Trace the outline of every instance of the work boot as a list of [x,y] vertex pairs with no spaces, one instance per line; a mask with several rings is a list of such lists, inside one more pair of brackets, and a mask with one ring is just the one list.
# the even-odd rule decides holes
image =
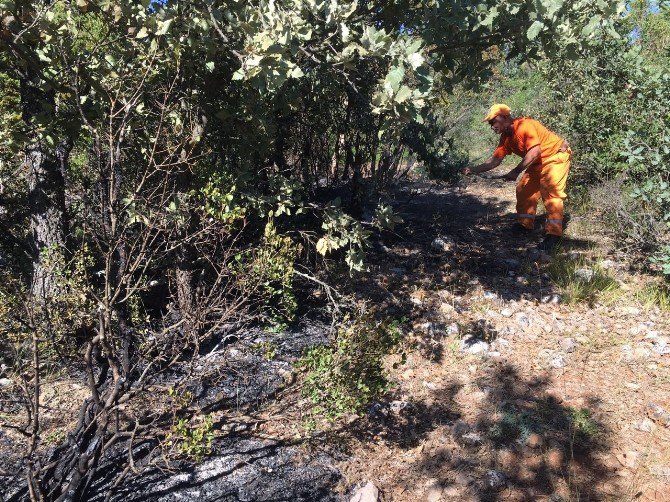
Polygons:
[[537,247],[538,251],[550,252],[560,245],[562,239],[560,236],[549,234],[547,234],[542,241]]
[[525,236],[531,234],[532,230],[529,229],[517,222],[516,222],[511,225],[511,226],[509,230],[509,234],[516,237]]

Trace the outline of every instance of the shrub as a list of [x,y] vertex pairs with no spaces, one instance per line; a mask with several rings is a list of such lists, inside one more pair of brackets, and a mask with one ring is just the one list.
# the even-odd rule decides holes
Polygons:
[[402,338],[401,321],[377,323],[370,315],[365,315],[344,323],[338,330],[332,345],[317,346],[308,350],[298,364],[306,372],[304,392],[315,406],[313,411],[333,419],[349,413],[359,413],[364,406],[387,390],[390,385],[384,369],[384,357],[397,351]]

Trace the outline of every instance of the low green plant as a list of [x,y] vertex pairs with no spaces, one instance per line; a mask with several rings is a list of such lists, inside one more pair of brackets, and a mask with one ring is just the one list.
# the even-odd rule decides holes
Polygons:
[[294,319],[297,308],[297,301],[293,287],[294,263],[301,248],[293,242],[291,238],[278,233],[271,218],[265,228],[263,243],[257,248],[237,255],[236,260],[235,270],[242,286],[254,290],[259,297],[269,329],[279,332],[286,328],[287,323]]
[[634,294],[635,299],[647,307],[652,306],[657,306],[663,310],[670,311],[670,288],[665,284],[649,284]]
[[195,461],[199,462],[207,455],[211,453],[211,446],[214,438],[213,421],[211,415],[206,415],[202,423],[196,426],[191,425],[187,419],[179,419],[173,426],[167,438],[167,444],[175,448],[179,454]]
[[278,345],[274,342],[266,340],[253,344],[251,348],[257,353],[261,355],[265,359],[269,361],[274,359],[277,355]]
[[592,303],[606,293],[610,293],[619,288],[615,279],[604,269],[598,264],[589,264],[582,259],[572,259],[565,255],[556,255],[548,269],[548,274],[553,284],[558,288],[564,303],[571,304],[582,302]]
[[591,411],[586,408],[568,408],[570,425],[571,429],[575,435],[578,434],[591,438],[598,434],[600,430],[599,426],[595,420],[593,420]]
[[368,314],[346,321],[338,330],[335,339],[331,345],[323,345],[310,348],[297,364],[306,372],[304,383],[304,393],[314,405],[313,412],[334,419],[346,414],[359,413],[366,404],[382,395],[391,386],[384,368],[384,358],[391,353],[401,353],[400,365],[404,360],[404,353],[398,349],[403,336],[401,326],[404,320],[377,322]]

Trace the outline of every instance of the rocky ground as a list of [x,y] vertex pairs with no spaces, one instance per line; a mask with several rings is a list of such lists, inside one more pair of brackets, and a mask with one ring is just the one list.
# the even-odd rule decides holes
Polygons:
[[[563,248],[551,256],[535,251],[542,230],[525,237],[509,236],[514,193],[512,184],[480,178],[457,188],[420,181],[403,186],[391,201],[406,222],[377,242],[369,258],[371,271],[340,288],[354,294],[386,315],[404,320],[406,363],[392,369],[398,355],[388,361],[393,388],[383,400],[371,404],[364,417],[352,416],[336,423],[314,420],[302,395],[300,378],[291,365],[307,346],[324,342],[329,326],[311,322],[279,336],[254,330],[231,337],[208,349],[189,371],[194,383],[186,387],[192,402],[213,416],[215,438],[210,455],[197,463],[174,463],[169,470],[158,461],[117,490],[111,500],[353,500],[366,501],[605,500],[670,501],[670,312],[651,302],[647,287],[650,279],[631,271],[632,257],[612,254],[606,234],[597,219],[572,216]],[[86,391],[79,383],[56,376],[45,384],[46,422],[52,431],[47,439],[57,445],[64,437],[68,403]],[[10,430],[0,431],[1,479],[16,481],[21,438]],[[127,458],[126,449],[105,459],[93,491],[104,493]],[[155,394],[164,393],[183,377],[177,372],[156,383]],[[141,462],[143,449],[160,452],[159,444],[136,445],[137,462]],[[3,492],[8,499],[21,500],[15,489]]]
[[549,257],[534,250],[542,231],[518,239],[507,233],[514,210],[514,185],[481,178],[465,187],[448,188],[416,183],[395,200],[406,221],[397,236],[377,245],[374,270],[377,301],[405,309],[411,320],[411,347],[406,364],[393,373],[397,384],[388,402],[376,403],[348,446],[351,456],[339,464],[348,485],[370,481],[380,490],[383,500],[403,501],[536,500],[670,500],[670,313],[645,300],[645,277],[629,272],[631,258],[610,253],[605,231],[596,219],[571,218],[563,248]]

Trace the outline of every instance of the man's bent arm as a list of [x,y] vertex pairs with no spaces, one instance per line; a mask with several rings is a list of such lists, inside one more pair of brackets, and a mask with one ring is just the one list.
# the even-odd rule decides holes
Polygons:
[[525,155],[519,164],[511,171],[505,176],[510,178],[513,174],[514,178],[515,178],[520,174],[539,159],[541,154],[541,149],[539,145],[536,145],[529,150]]

